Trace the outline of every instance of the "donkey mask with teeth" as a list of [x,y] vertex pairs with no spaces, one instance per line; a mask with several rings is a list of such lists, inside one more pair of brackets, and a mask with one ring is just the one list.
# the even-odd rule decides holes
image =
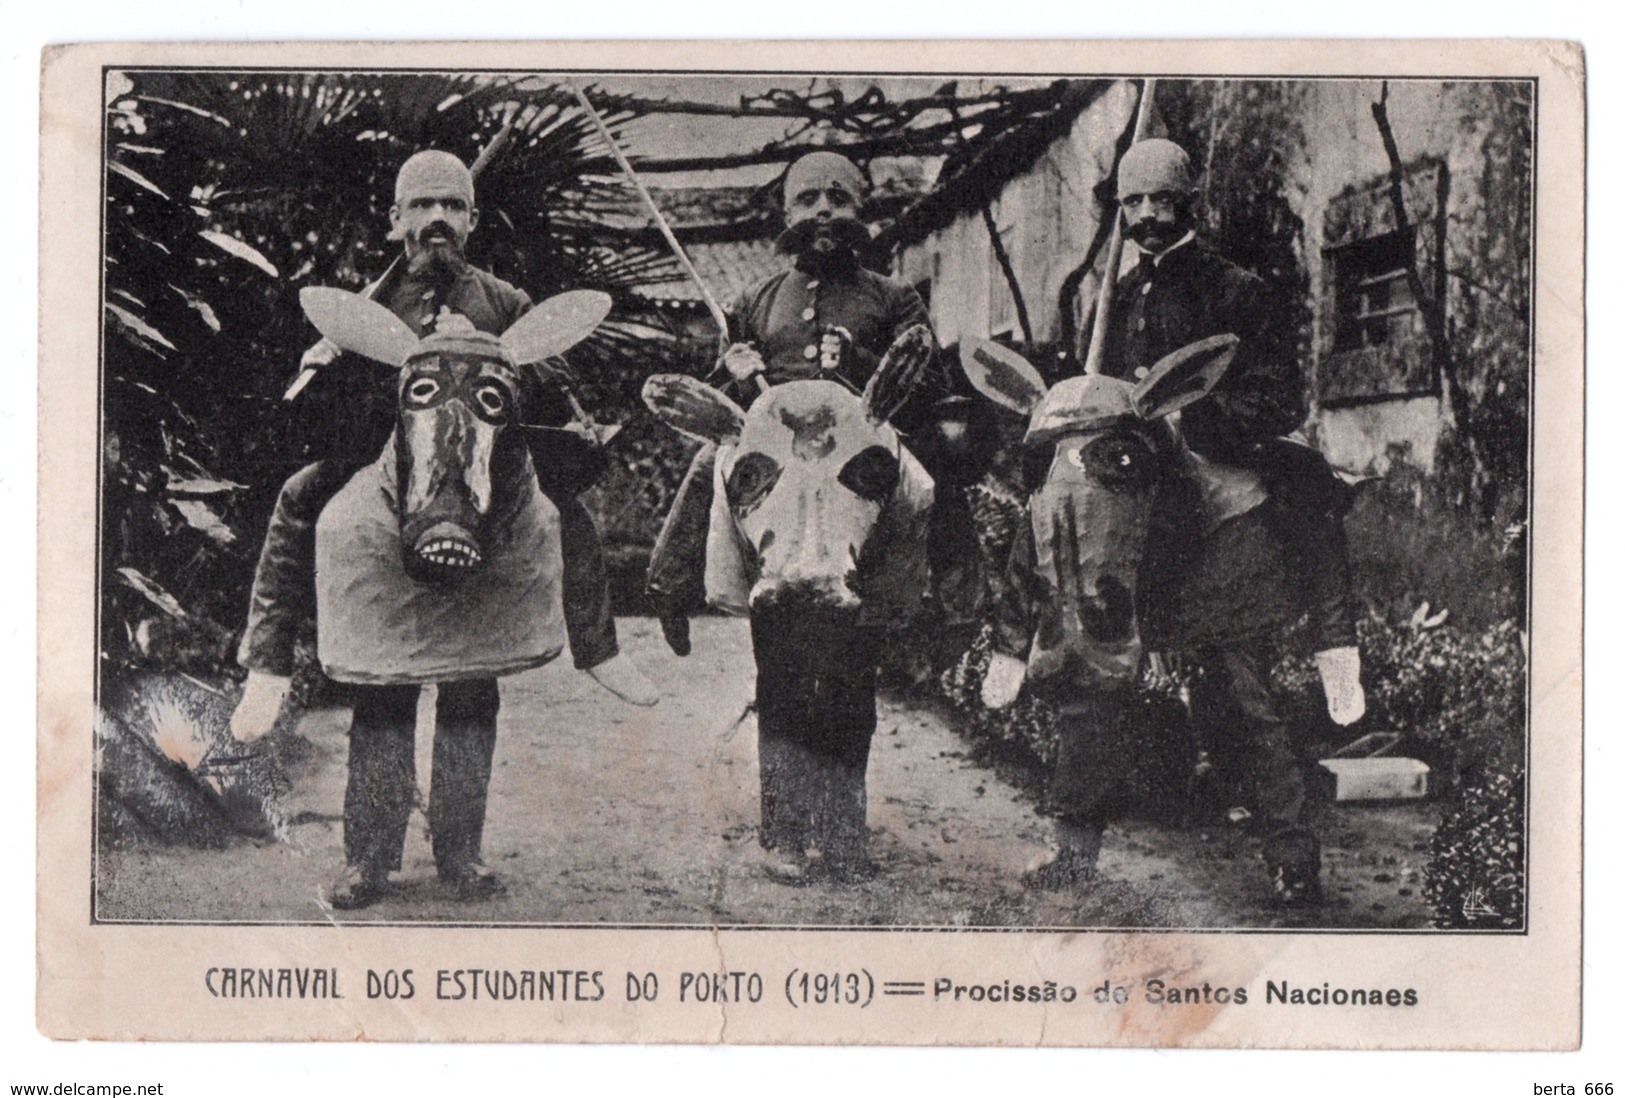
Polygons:
[[608,296],[587,290],[552,297],[529,312],[498,338],[478,331],[470,324],[443,323],[422,341],[388,309],[364,297],[336,289],[308,288],[300,302],[317,329],[342,348],[400,369],[396,428],[376,461],[359,471],[323,511],[316,530],[318,656],[329,674],[340,681],[379,684],[415,684],[507,674],[547,662],[563,648],[558,521],[555,508],[539,490],[518,419],[523,367],[561,353],[591,333],[609,311]]

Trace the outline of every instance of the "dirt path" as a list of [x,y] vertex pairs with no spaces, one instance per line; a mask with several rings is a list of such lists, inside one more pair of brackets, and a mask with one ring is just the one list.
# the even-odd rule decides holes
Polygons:
[[[1017,788],[967,757],[968,746],[939,714],[884,701],[869,772],[870,820],[879,875],[863,885],[787,888],[765,879],[755,838],[757,784],[754,722],[737,720],[751,695],[753,672],[745,623],[713,618],[695,621],[694,654],[684,661],[669,655],[652,620],[622,620],[622,644],[668,694],[652,711],[623,706],[565,662],[505,681],[485,844],[486,861],[510,883],[508,895],[483,905],[453,903],[436,884],[421,813],[414,815],[398,892],[365,912],[333,913],[319,901],[322,888],[338,869],[347,710],[313,710],[300,727],[316,749],[294,768],[288,841],[210,851],[152,847],[104,852],[98,867],[101,918],[239,922],[416,921],[547,924],[1164,926],[1424,926],[1419,871],[1433,816],[1427,807],[1337,810],[1327,829],[1327,906],[1283,917],[1264,904],[1263,872],[1249,843],[1239,835],[1126,824],[1108,833],[1100,883],[1077,894],[1034,894],[1019,887],[1019,871],[1044,846],[1049,826]],[[419,774],[427,785],[430,707],[420,708]]]

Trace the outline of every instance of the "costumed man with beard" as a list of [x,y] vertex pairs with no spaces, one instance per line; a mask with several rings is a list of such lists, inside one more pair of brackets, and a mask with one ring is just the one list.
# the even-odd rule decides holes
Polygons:
[[[1133,382],[1145,377],[1160,359],[1200,339],[1228,333],[1241,339],[1228,370],[1210,394],[1180,412],[1178,430],[1189,450],[1223,482],[1226,468],[1256,473],[1270,496],[1261,506],[1309,612],[1311,638],[1333,720],[1347,726],[1365,713],[1343,519],[1350,493],[1319,451],[1283,437],[1300,428],[1307,411],[1305,384],[1298,366],[1287,311],[1262,279],[1222,259],[1194,234],[1195,188],[1188,154],[1172,141],[1148,138],[1130,147],[1118,166],[1118,197],[1125,234],[1139,252],[1139,262],[1118,280],[1105,339],[1102,373]],[[1197,742],[1248,796],[1279,902],[1312,902],[1319,897],[1320,845],[1308,825],[1304,774],[1289,732],[1269,691],[1269,677],[1275,654],[1272,640],[1260,644],[1192,653],[1190,707]],[[1037,887],[1064,887],[1093,875],[1109,792],[1102,789],[1096,764],[1066,765],[1066,756],[1088,757],[1087,744],[1069,753],[1064,743],[1051,807],[1057,816],[1057,848],[1029,869],[1026,880]],[[1000,683],[1016,681],[1018,637],[999,645],[983,699],[1006,705],[1015,695]],[[1178,547],[1154,544],[1152,551],[1178,553]],[[1066,789],[1092,791],[1068,798]]]
[[[235,737],[248,742],[269,732],[289,688],[296,639],[316,614],[316,519],[337,492],[377,456],[395,423],[395,385],[368,364],[331,368],[340,350],[325,338],[307,351],[300,366],[317,371],[314,400],[328,416],[329,455],[290,477],[279,496],[255,576],[248,621],[237,658],[250,674],[231,726]],[[420,336],[467,328],[498,336],[533,307],[526,293],[465,261],[463,248],[478,219],[472,175],[458,157],[428,149],[409,157],[397,174],[390,237],[403,243],[404,261],[368,291]],[[524,422],[554,430],[527,432],[539,486],[558,510],[566,632],[576,665],[625,702],[653,706],[659,695],[639,669],[619,653],[601,545],[590,517],[576,496],[594,476],[602,456],[573,427],[576,409],[561,369],[537,366],[522,398]],[[393,686],[359,689],[350,737],[349,777],[344,810],[345,871],[329,891],[335,908],[371,905],[387,890],[389,872],[399,868],[414,789],[412,741],[419,687]],[[439,684],[430,820],[437,872],[459,898],[478,899],[504,892],[502,881],[481,862],[480,848],[499,701],[497,682],[489,678]]]
[[[861,392],[893,341],[913,326],[930,324],[925,304],[914,290],[862,267],[859,255],[870,239],[859,213],[868,184],[855,163],[834,152],[818,151],[799,158],[788,168],[784,183],[786,228],[777,245],[792,260],[788,268],[746,291],[730,311],[730,344],[718,363],[731,376],[731,395],[744,406],[756,396],[758,376],[771,385],[802,379],[829,378]],[[713,492],[714,447],[706,446],[695,456],[656,542],[647,583],[671,648],[680,656],[690,652],[688,617],[705,606],[705,552]],[[968,464],[973,430],[944,412],[944,383],[928,375],[892,423],[939,486],[931,533],[937,537],[936,508]],[[806,837],[777,822],[796,815],[779,809],[776,786],[800,771],[772,760],[794,752],[764,733],[761,844],[770,854],[768,874],[783,883],[803,884],[817,875],[806,859]],[[875,666],[879,656],[877,630],[872,651],[843,653],[844,664],[867,669],[851,696],[819,702],[835,715],[823,734],[848,746],[824,745],[842,754],[842,765],[858,776],[858,830],[863,819],[861,782],[874,725]],[[796,699],[826,677],[818,674],[807,652],[757,644],[758,680],[777,683],[769,698],[758,692],[763,729],[805,719],[811,701]],[[868,872],[865,835],[849,834],[824,854],[821,869],[837,880],[859,878]]]
[[[788,168],[784,182],[786,228],[776,244],[792,265],[746,291],[730,309],[729,344],[717,366],[730,374],[730,395],[746,407],[756,394],[758,375],[770,385],[818,377],[836,379],[860,392],[894,340],[913,325],[930,323],[926,307],[915,290],[861,266],[860,253],[870,242],[867,228],[859,217],[868,182],[856,164],[838,153],[823,151],[803,155]],[[992,421],[975,417],[981,405],[948,394],[943,377],[928,375],[893,422],[938,485],[930,549],[934,588],[941,592],[940,574],[978,552],[967,518],[955,524],[964,503],[959,495],[941,489],[967,484],[980,477]],[[690,652],[688,617],[705,607],[704,561],[715,449],[706,446],[695,457],[657,539],[646,582],[670,647],[681,657]]]

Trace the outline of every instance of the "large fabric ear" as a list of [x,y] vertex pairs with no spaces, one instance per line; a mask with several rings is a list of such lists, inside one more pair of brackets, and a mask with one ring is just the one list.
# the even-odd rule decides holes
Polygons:
[[1236,335],[1227,333],[1206,338],[1187,345],[1159,360],[1142,381],[1135,386],[1130,398],[1135,411],[1142,419],[1153,420],[1167,416],[1207,395],[1221,380],[1235,356],[1240,340]]
[[505,331],[500,339],[515,365],[526,365],[562,354],[592,333],[610,312],[613,303],[609,295],[600,291],[577,290],[550,297],[534,307]]
[[1036,369],[1013,350],[981,338],[965,336],[961,344],[961,364],[967,378],[978,391],[995,403],[1023,415],[1029,414],[1049,391]]
[[659,374],[646,379],[642,392],[643,400],[652,412],[669,426],[684,434],[702,441],[725,445],[737,442],[744,424],[744,410],[719,390],[687,375]]
[[306,314],[322,335],[343,349],[395,367],[402,366],[420,344],[417,335],[387,307],[361,295],[332,287],[307,287],[300,291],[299,300]]
[[924,324],[915,324],[900,334],[888,349],[865,388],[863,402],[867,416],[874,422],[884,422],[901,407],[922,377],[935,348],[935,342],[929,327]]

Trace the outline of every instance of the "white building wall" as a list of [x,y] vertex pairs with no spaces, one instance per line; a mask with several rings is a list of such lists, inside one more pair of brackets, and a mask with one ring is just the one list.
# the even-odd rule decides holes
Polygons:
[[[1329,81],[1311,85],[1304,122],[1306,142],[1304,229],[1306,262],[1310,273],[1315,348],[1323,347],[1322,330],[1332,319],[1323,315],[1325,274],[1322,261],[1324,215],[1329,202],[1351,184],[1363,184],[1387,174],[1390,164],[1370,107],[1381,97],[1380,81]],[[1316,441],[1335,466],[1367,474],[1385,473],[1396,455],[1427,473],[1434,470],[1445,414],[1438,397],[1424,396],[1313,410]],[[1449,209],[1451,213],[1471,191],[1477,142],[1445,83],[1390,81],[1386,108],[1402,158],[1407,162],[1428,155],[1445,159],[1451,174]]]
[[[1104,212],[1094,198],[1094,187],[1110,173],[1116,141],[1129,124],[1138,97],[1137,85],[1119,81],[1080,114],[1069,133],[1053,142],[1030,171],[1009,182],[992,205],[994,219],[1017,276],[1037,342],[1054,341],[1060,334],[1059,296],[1064,279],[1083,261]],[[921,242],[904,249],[898,259],[898,276],[912,284],[932,280],[931,313],[939,341],[947,347],[957,344],[962,335],[1020,334],[1007,281],[994,255],[981,213],[961,214],[950,225]],[[1090,276],[1079,298],[1089,302],[1099,277]]]

